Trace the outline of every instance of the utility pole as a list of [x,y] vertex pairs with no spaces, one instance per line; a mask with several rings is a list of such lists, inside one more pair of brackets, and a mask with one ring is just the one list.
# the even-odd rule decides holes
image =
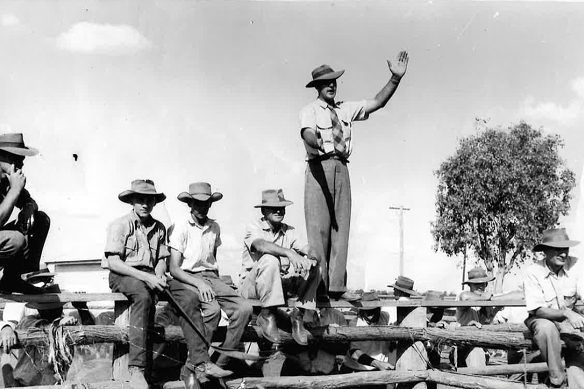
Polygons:
[[411,208],[404,208],[402,205],[398,207],[389,207],[389,209],[395,210],[399,210],[399,217],[400,239],[400,254],[399,273],[400,277],[404,275],[404,221],[403,223],[404,217],[404,211],[409,211]]

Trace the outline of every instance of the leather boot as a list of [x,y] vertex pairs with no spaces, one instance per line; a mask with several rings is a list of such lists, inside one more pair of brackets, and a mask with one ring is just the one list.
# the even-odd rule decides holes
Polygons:
[[262,309],[261,313],[258,316],[256,321],[260,328],[263,337],[267,340],[272,343],[281,343],[281,338],[277,327],[276,320],[274,313],[270,312],[266,309]]
[[291,318],[292,332],[292,337],[298,344],[303,346],[308,345],[308,338],[309,332],[305,329],[304,324],[303,317],[303,313],[301,313],[299,309],[295,308],[291,313],[290,318]]

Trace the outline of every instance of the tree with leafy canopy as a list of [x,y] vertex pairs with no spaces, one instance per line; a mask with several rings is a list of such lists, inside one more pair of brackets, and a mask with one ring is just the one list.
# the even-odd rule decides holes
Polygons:
[[449,256],[473,253],[478,260],[483,262],[489,273],[496,275],[495,291],[501,292],[504,276],[533,257],[532,249],[540,238],[543,230],[554,227],[558,222],[560,215],[566,215],[570,208],[571,191],[575,185],[575,175],[565,165],[559,154],[564,142],[559,135],[545,134],[542,129],[534,129],[523,121],[506,129],[496,128],[484,128],[477,134],[461,139],[455,155],[448,158],[435,173],[439,181],[436,199],[436,220],[431,224],[436,251],[441,250]]

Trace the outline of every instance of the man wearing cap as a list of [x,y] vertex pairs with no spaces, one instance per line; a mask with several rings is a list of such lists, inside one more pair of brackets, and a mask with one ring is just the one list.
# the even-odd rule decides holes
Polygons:
[[373,99],[354,102],[339,102],[335,100],[337,88],[337,80],[345,70],[335,71],[328,65],[323,65],[312,71],[312,80],[305,86],[309,88],[314,87],[317,92],[317,99],[303,108],[300,113],[300,124],[301,134],[307,153],[307,165],[305,177],[305,208],[306,228],[310,246],[315,250],[320,262],[326,290],[330,296],[336,299],[357,300],[357,296],[346,291],[346,270],[350,224],[351,202],[350,182],[347,163],[353,148],[352,122],[366,120],[370,114],[385,106],[396,90],[407,69],[408,55],[407,51],[401,51],[395,63],[387,61],[392,75],[389,81]]
[[259,299],[263,307],[257,319],[264,338],[273,343],[280,343],[280,337],[276,323],[276,308],[286,304],[285,293],[296,292],[298,299],[290,316],[292,324],[292,336],[298,344],[304,345],[308,344],[308,332],[304,327],[303,315],[305,310],[314,310],[316,306],[316,291],[320,278],[318,263],[309,252],[309,247],[293,227],[283,222],[286,207],[294,203],[286,200],[281,189],[270,189],[262,191],[262,202],[254,208],[261,208],[262,218],[248,225],[245,232],[242,265],[239,290],[243,297],[251,299]]
[[569,387],[584,388],[584,354],[572,348],[582,348],[582,338],[579,334],[584,325],[584,316],[574,310],[576,299],[582,296],[582,268],[577,263],[577,259],[569,256],[569,248],[580,243],[570,240],[564,228],[544,230],[541,242],[534,247],[533,252],[543,252],[544,258],[527,268],[524,280],[524,288],[526,305],[529,315],[525,322],[529,330],[533,332],[533,339],[540,351],[543,359],[548,363],[550,387],[566,387],[566,374],[562,366],[561,340],[565,340],[567,348],[565,358]]
[[[145,377],[145,369],[151,365],[152,357],[152,341],[149,334],[154,323],[155,305],[158,293],[168,289],[176,298],[181,300],[183,308],[194,321],[202,327],[202,318],[200,310],[200,301],[197,294],[184,288],[181,282],[174,280],[167,283],[166,276],[166,260],[170,255],[166,242],[166,230],[163,224],[152,217],[151,212],[156,204],[165,200],[166,196],[156,191],[153,180],[134,180],[131,184],[131,189],[122,192],[117,196],[121,201],[132,205],[132,210],[127,214],[113,221],[108,227],[106,245],[102,262],[102,267],[110,269],[109,284],[113,292],[122,292],[130,301],[129,358],[130,385],[135,389],[148,389],[148,384]],[[185,381],[196,374],[200,376],[207,374],[216,377],[222,377],[230,374],[210,362],[207,348],[194,329],[183,318],[180,322],[186,340],[189,354],[181,375]]]
[[[6,293],[12,292],[31,293],[42,293],[44,289],[35,287],[21,279],[21,275],[27,272],[38,270],[42,251],[50,226],[50,218],[43,212],[39,211],[38,205],[25,188],[26,178],[22,170],[25,157],[38,155],[38,150],[25,145],[22,133],[0,134],[0,267],[3,271],[0,282],[0,290]],[[7,223],[15,207],[20,209],[17,221]]]
[[[176,223],[170,238],[171,255],[169,267],[171,275],[189,289],[196,291],[199,295],[204,317],[206,336],[210,342],[221,318],[221,308],[230,320],[222,347],[234,349],[238,346],[245,328],[251,319],[253,308],[250,302],[239,295],[237,291],[222,281],[219,277],[219,270],[217,260],[217,248],[221,245],[220,228],[218,223],[207,216],[210,208],[214,202],[218,201],[224,196],[218,192],[212,192],[210,184],[205,182],[197,182],[189,185],[189,190],[178,195],[179,200],[189,205],[190,211],[188,218]],[[226,367],[228,360],[227,356],[221,355],[215,363],[221,367]]]

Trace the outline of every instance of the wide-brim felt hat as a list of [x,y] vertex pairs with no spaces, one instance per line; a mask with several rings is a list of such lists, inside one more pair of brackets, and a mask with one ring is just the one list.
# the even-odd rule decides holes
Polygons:
[[375,309],[380,308],[379,302],[382,301],[376,292],[366,292],[361,295],[361,300],[355,303],[358,310],[371,310]]
[[391,287],[397,289],[410,295],[416,296],[420,296],[420,293],[416,292],[413,288],[414,282],[413,280],[407,277],[403,276],[398,276],[395,283],[386,286]]
[[468,271],[467,276],[468,279],[461,284],[483,283],[487,283],[492,281],[497,277],[493,276],[489,276],[484,268],[476,267]]
[[205,182],[196,182],[190,184],[188,192],[182,192],[177,196],[178,200],[183,202],[188,203],[193,200],[202,201],[208,201],[215,202],[220,200],[223,198],[223,194],[219,192],[212,192],[210,184]]
[[326,80],[332,80],[336,79],[340,77],[344,74],[345,70],[334,71],[329,65],[321,65],[312,71],[312,79],[306,86],[307,88],[314,87],[318,82]]
[[541,242],[535,246],[533,250],[534,252],[543,251],[546,247],[559,248],[567,248],[575,246],[579,244],[579,241],[570,240],[564,228],[557,228],[555,229],[550,229],[543,231],[543,237]]
[[136,195],[143,195],[154,196],[156,203],[163,202],[166,198],[166,194],[157,192],[153,181],[148,179],[143,180],[139,179],[132,181],[130,190],[126,190],[120,193],[118,197],[122,202],[130,204],[132,199]]
[[7,134],[0,134],[0,149],[10,153],[22,156],[33,156],[39,153],[37,149],[30,147],[25,145],[22,133],[11,133]]
[[262,191],[262,199],[261,204],[255,205],[254,208],[267,207],[285,207],[293,204],[293,202],[285,199],[282,189],[268,189]]

